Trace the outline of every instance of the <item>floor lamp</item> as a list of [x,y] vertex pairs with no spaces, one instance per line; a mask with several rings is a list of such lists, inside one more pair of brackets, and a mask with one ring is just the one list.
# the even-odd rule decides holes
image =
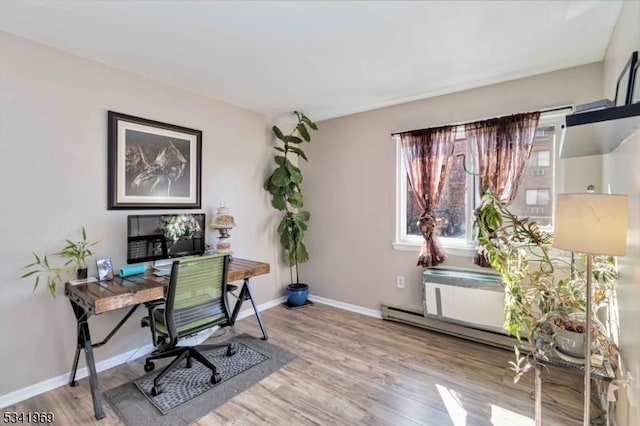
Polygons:
[[565,250],[580,252],[587,254],[586,289],[586,334],[584,392],[584,426],[589,426],[590,422],[591,357],[592,293],[591,285],[592,277],[592,255],[601,255],[623,256],[626,252],[626,238],[628,218],[627,208],[628,200],[627,195],[614,195],[587,193],[579,194],[559,194],[555,208],[554,229],[554,237],[553,246]]

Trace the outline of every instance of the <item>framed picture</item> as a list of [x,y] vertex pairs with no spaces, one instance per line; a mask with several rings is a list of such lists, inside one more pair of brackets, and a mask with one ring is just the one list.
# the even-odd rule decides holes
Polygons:
[[202,131],[108,111],[108,209],[177,209],[201,208],[201,157]]
[[638,52],[634,51],[626,64],[620,74],[617,81],[615,98],[614,103],[616,107],[633,103],[632,98],[634,94],[634,75],[637,68],[638,56]]
[[113,272],[112,263],[110,257],[105,259],[99,259],[96,261],[99,281],[109,280],[113,279]]

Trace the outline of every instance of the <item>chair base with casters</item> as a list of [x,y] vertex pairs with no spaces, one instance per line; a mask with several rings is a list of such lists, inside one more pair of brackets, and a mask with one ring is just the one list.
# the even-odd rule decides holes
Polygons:
[[184,360],[186,360],[186,368],[192,368],[192,359],[196,360],[212,371],[210,382],[213,384],[219,383],[221,378],[215,365],[208,360],[200,351],[206,351],[221,348],[226,348],[226,356],[230,357],[235,354],[235,350],[231,344],[220,344],[216,345],[200,345],[196,347],[174,347],[163,349],[162,346],[150,354],[145,360],[144,370],[149,373],[155,369],[155,364],[152,360],[175,357],[154,379],[154,384],[151,390],[152,396],[156,396],[163,392],[163,388],[159,381],[170,371],[175,368]]

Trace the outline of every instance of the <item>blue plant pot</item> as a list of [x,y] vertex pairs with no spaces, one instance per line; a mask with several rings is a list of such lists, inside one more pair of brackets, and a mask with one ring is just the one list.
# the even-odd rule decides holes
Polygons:
[[299,284],[291,284],[287,285],[287,304],[292,307],[303,306],[307,301],[309,289],[309,286],[306,284],[297,283]]

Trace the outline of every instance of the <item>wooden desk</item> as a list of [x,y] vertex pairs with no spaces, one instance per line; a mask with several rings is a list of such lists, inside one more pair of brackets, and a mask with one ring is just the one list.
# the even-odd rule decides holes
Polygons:
[[[164,298],[166,289],[169,282],[168,277],[157,277],[151,274],[145,274],[121,278],[117,277],[110,281],[89,283],[74,285],[66,283],[65,288],[65,294],[70,300],[77,322],[77,345],[69,383],[70,387],[76,385],[75,377],[81,350],[84,350],[89,376],[95,415],[98,420],[105,417],[101,401],[93,352],[93,348],[99,347],[107,343],[141,304]],[[231,282],[243,280],[243,284],[232,314],[230,325],[234,325],[244,300],[250,300],[263,335],[262,339],[267,340],[268,336],[253,295],[249,280],[252,277],[269,273],[270,265],[266,263],[244,259],[234,258],[229,265],[226,281]],[[131,307],[129,311],[108,335],[99,343],[92,344],[89,329],[88,320],[91,316],[127,307]]]

